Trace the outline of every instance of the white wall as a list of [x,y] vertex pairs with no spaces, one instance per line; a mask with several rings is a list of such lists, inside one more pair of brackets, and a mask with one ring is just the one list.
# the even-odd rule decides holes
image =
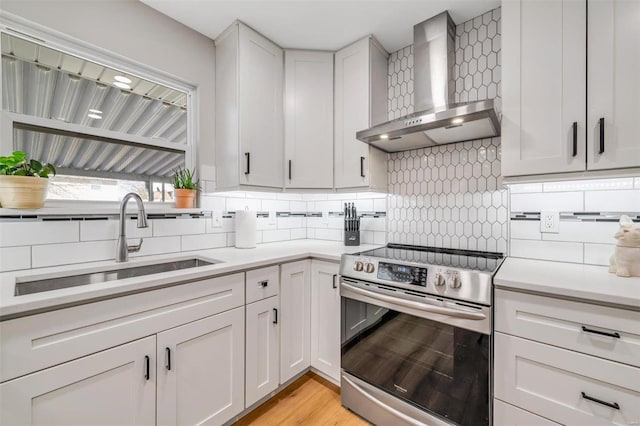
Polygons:
[[199,137],[197,141],[198,157],[200,164],[199,170],[206,172],[214,165],[214,90],[215,54],[213,41],[147,6],[135,0],[2,0],[0,6],[2,10],[63,33],[161,71],[172,75],[197,87],[199,95]]

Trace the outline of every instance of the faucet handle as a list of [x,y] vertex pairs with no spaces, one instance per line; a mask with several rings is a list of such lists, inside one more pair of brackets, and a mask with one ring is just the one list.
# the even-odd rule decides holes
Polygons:
[[127,245],[127,250],[129,253],[138,252],[141,248],[143,242],[143,238],[140,238],[138,244],[131,245]]

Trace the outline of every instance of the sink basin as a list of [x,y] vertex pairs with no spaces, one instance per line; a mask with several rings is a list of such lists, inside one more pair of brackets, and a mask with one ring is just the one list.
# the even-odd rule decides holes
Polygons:
[[215,264],[215,261],[206,261],[199,258],[189,258],[180,260],[154,264],[143,265],[125,268],[101,271],[90,273],[56,277],[47,279],[37,280],[23,280],[18,279],[15,286],[15,296],[24,295],[72,287],[105,282],[172,271],[201,267]]

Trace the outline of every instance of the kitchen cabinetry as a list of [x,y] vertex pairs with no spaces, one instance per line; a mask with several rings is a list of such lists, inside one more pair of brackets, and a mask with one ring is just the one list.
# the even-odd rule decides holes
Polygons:
[[587,169],[592,170],[609,169],[627,167],[640,167],[640,143],[637,138],[640,133],[640,80],[638,76],[640,72],[640,2],[623,0],[602,0],[588,2],[588,92],[587,137]]
[[245,408],[249,407],[278,388],[280,377],[279,373],[280,361],[279,310],[279,301],[278,296],[273,296],[266,299],[249,304],[246,308],[246,397]]
[[340,382],[340,310],[339,271],[339,264],[313,260],[311,269],[311,366],[335,381]]
[[640,167],[640,146],[637,142],[637,135],[640,130],[640,106],[636,100],[640,85],[637,76],[640,65],[640,27],[636,24],[640,12],[640,3],[631,1],[607,0],[591,2],[588,8],[585,0],[540,1],[530,0],[516,0],[504,3],[502,10],[503,105],[502,118],[502,170],[504,177],[516,176]]
[[244,308],[240,307],[235,309],[159,333],[157,337],[157,377],[158,385],[157,425],[222,424],[244,409],[244,345],[245,321]]
[[285,181],[285,188],[318,188],[329,189],[333,188],[333,53],[329,52],[286,50],[285,55],[285,113],[284,117],[285,129]]
[[388,54],[373,37],[369,36],[335,53],[334,126],[334,180],[336,189],[357,188],[387,192],[387,154],[356,139],[356,132],[377,124],[387,121],[387,62]]
[[283,58],[283,50],[267,39],[240,22],[236,22],[215,40],[216,52],[216,169],[218,190],[246,187],[264,187],[283,188],[283,183]]
[[0,385],[0,424],[7,425],[119,425],[124,424],[151,425],[155,424],[156,402],[156,387],[155,364],[156,338],[152,336],[75,360],[6,382]]
[[515,0],[504,3],[502,9],[502,91],[503,97],[502,124],[502,174],[506,176],[578,171],[585,171],[586,159],[585,139],[586,135],[586,0],[537,1],[533,0]]
[[310,301],[311,273],[309,260],[290,263],[281,265],[281,273],[280,304],[281,308],[280,329],[280,383],[284,383],[306,370],[310,364],[310,339],[311,328]]
[[[505,407],[499,408],[500,401],[561,424],[625,424],[640,417],[640,408],[636,402],[640,397],[640,367],[637,325],[640,321],[639,312],[496,289],[495,351],[494,392],[496,411],[499,415],[505,414]],[[510,409],[511,415],[518,412]]]

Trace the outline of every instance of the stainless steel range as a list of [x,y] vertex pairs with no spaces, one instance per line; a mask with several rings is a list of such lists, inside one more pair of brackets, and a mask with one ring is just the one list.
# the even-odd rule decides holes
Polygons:
[[495,253],[390,244],[385,247],[359,253],[341,255],[341,325],[342,329],[341,384],[342,404],[376,425],[491,425],[491,379],[492,341],[491,324],[492,279],[503,260],[502,254]]

